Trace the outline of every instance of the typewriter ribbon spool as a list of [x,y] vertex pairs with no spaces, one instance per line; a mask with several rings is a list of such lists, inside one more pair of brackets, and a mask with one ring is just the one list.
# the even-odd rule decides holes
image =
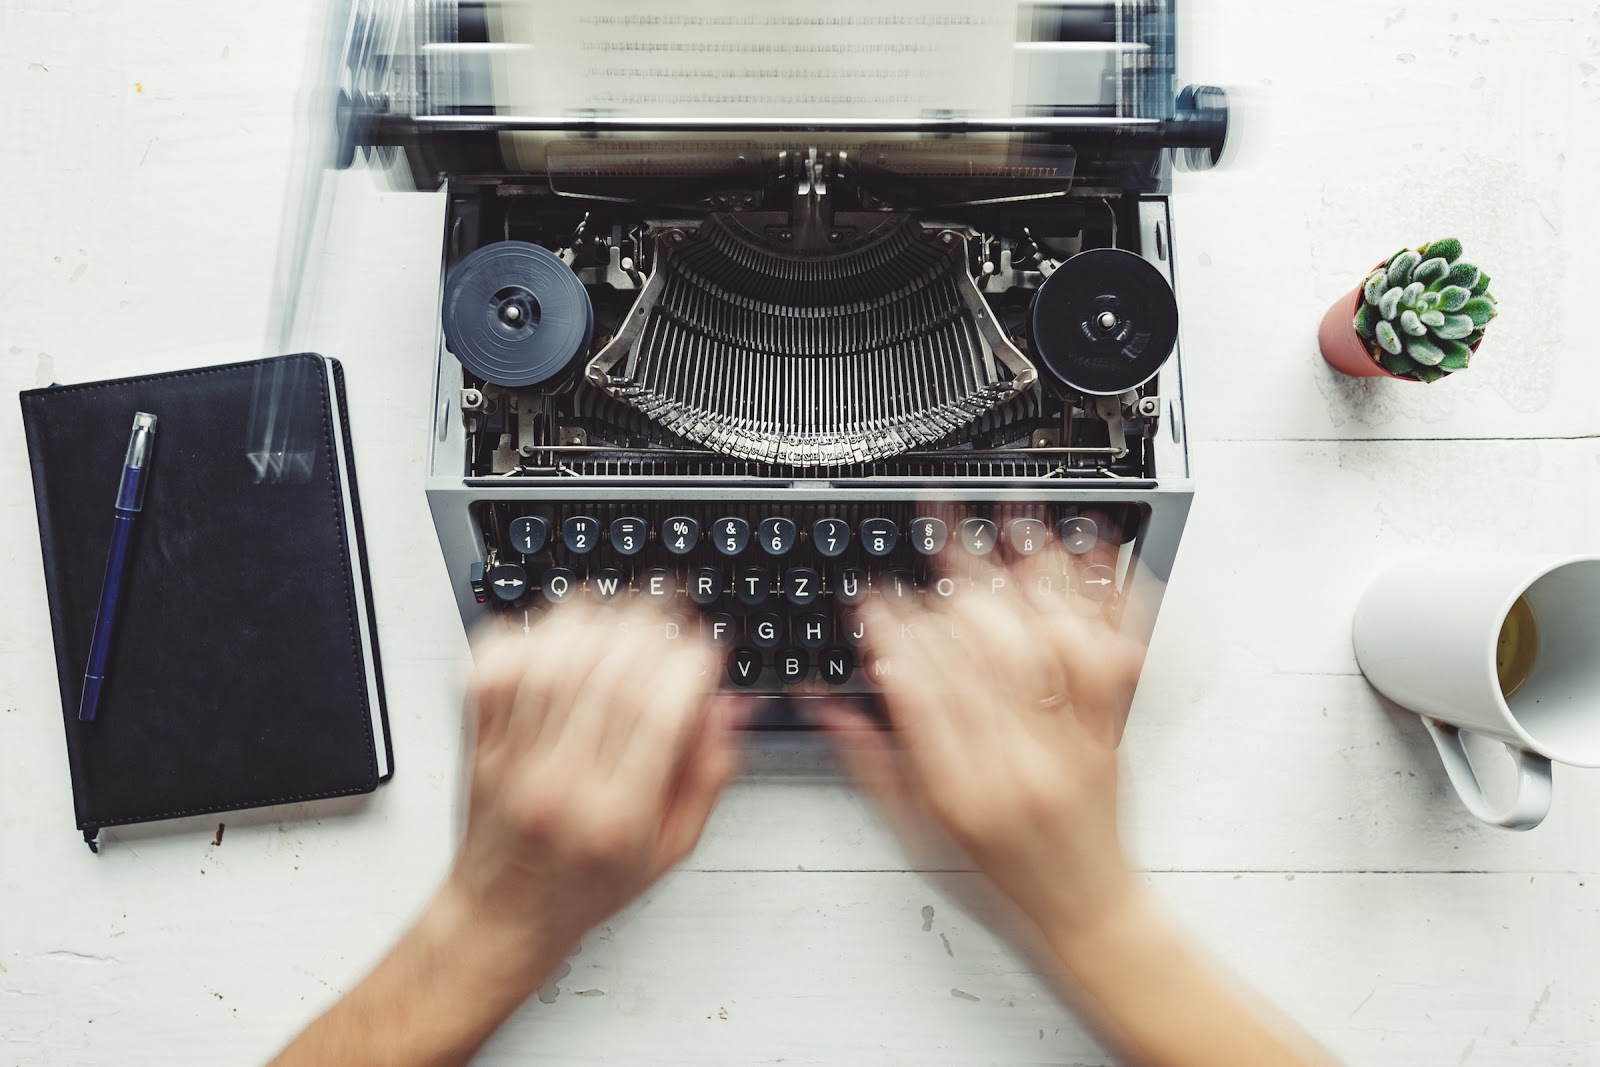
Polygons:
[[448,350],[472,373],[490,383],[506,387],[527,387],[547,382],[565,370],[577,355],[587,352],[593,332],[594,312],[586,289],[566,263],[554,253],[538,245],[520,241],[503,241],[483,246],[466,257],[449,272],[443,301],[442,322]]
[[1036,354],[1055,377],[1074,390],[1093,395],[1116,395],[1134,389],[1153,378],[1170,356],[1177,340],[1179,320],[1176,297],[1162,273],[1141,256],[1115,248],[1087,250],[1069,259],[1042,284],[1034,298],[1030,318]]

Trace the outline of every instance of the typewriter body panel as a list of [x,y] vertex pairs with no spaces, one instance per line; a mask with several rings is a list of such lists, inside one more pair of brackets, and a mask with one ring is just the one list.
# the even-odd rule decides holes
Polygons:
[[[996,583],[990,562],[1053,547],[1052,590],[1142,636],[1151,629],[1192,499],[1168,197],[1171,159],[1202,167],[1216,160],[1226,128],[1226,102],[1216,90],[1173,91],[1171,4],[1040,5],[1018,28],[1017,45],[1069,57],[1069,67],[1032,67],[1033,101],[1003,114],[942,113],[880,116],[525,114],[503,100],[505,78],[485,64],[515,30],[470,5],[418,5],[380,79],[350,90],[354,150],[400,157],[419,185],[447,189],[426,492],[462,619],[469,628],[494,613],[522,626],[571,598],[648,597],[666,608],[674,632],[698,631],[729,648],[728,686],[770,698],[767,725],[783,725],[797,695],[866,692],[894,667],[859,654],[866,598],[948,594],[964,582]],[[364,35],[358,8],[346,50],[358,55]],[[1067,91],[1073,99],[1038,101],[1039,83]]]

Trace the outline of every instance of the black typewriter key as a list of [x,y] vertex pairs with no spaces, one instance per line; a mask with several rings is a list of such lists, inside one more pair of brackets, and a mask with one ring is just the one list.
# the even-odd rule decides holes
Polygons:
[[967,518],[960,524],[960,533],[962,544],[968,553],[978,556],[985,556],[993,551],[998,536],[996,526],[991,520],[980,518]]
[[733,651],[729,658],[727,671],[730,679],[734,684],[741,686],[752,686],[759,678],[762,671],[762,661],[759,653],[749,648],[738,648]]
[[1048,528],[1044,522],[1035,518],[1020,518],[1014,520],[1009,524],[1007,533],[1010,546],[1013,551],[1022,556],[1031,556],[1042,550],[1046,545],[1048,537]]
[[635,555],[643,549],[648,536],[648,525],[644,519],[636,517],[624,517],[613,520],[610,526],[610,540],[613,548],[620,554],[627,556]]
[[523,597],[528,590],[528,580],[526,571],[521,565],[508,563],[497,565],[489,570],[487,580],[490,588],[496,599],[508,603],[514,602]]
[[702,607],[709,606],[715,603],[723,590],[723,574],[719,567],[703,565],[693,568],[689,573],[688,595],[691,601]]
[[750,617],[748,621],[748,636],[750,641],[760,648],[767,649],[775,647],[783,636],[783,621],[778,615],[771,613],[760,613]]
[[725,613],[714,613],[703,616],[701,626],[703,634],[710,643],[717,646],[729,645],[737,636],[737,623],[733,616]]
[[568,567],[557,566],[549,568],[544,574],[542,581],[542,593],[546,600],[553,604],[560,604],[571,598],[577,590],[578,578],[575,572]]
[[1063,518],[1057,525],[1057,536],[1068,552],[1077,555],[1087,554],[1098,544],[1098,529],[1094,520],[1086,517]]
[[670,615],[662,621],[662,634],[668,641],[677,640],[682,637],[686,622],[682,615]]
[[1115,590],[1115,574],[1111,567],[1103,564],[1095,564],[1085,568],[1078,577],[1078,587],[1081,594],[1093,601],[1103,601],[1111,597]]
[[868,584],[866,572],[860,568],[847,566],[839,569],[834,577],[833,590],[835,598],[841,603],[848,606],[858,605],[864,601],[868,590]]
[[916,592],[913,575],[909,570],[899,569],[892,569],[880,575],[876,585],[881,594],[889,599],[901,601],[911,598]]
[[809,658],[804,650],[796,648],[786,648],[778,652],[775,657],[775,664],[780,680],[787,684],[794,684],[804,680],[810,669]]
[[870,518],[861,522],[860,533],[863,546],[870,555],[877,557],[885,556],[893,551],[898,541],[898,529],[893,521],[883,518]]
[[811,530],[811,537],[814,548],[822,557],[835,558],[842,554],[850,543],[850,526],[842,520],[834,518],[825,518],[814,521]]
[[589,516],[571,516],[562,522],[562,533],[563,543],[570,552],[581,554],[589,553],[596,547],[600,537],[600,526],[598,520]]
[[694,518],[678,516],[667,519],[661,529],[661,539],[668,551],[676,555],[684,555],[693,550],[698,543],[700,535],[700,526]]
[[651,600],[660,604],[671,598],[676,592],[674,572],[665,568],[648,568],[640,573],[640,591]]
[[608,602],[615,598],[619,593],[628,589],[628,580],[626,575],[621,569],[613,567],[603,567],[594,572],[590,580],[590,587],[595,597],[602,602]]
[[910,530],[910,535],[913,546],[918,553],[925,556],[935,555],[942,551],[948,539],[948,530],[946,525],[941,519],[930,517],[921,517],[913,520]]
[[548,538],[549,524],[542,516],[522,516],[511,521],[508,531],[510,541],[517,552],[524,554],[534,554],[543,550]]
[[834,647],[825,649],[820,654],[818,660],[819,672],[824,681],[831,685],[842,685],[849,681],[854,669],[854,659],[848,649]]
[[746,520],[736,517],[725,517],[714,522],[712,539],[718,551],[727,556],[736,556],[744,552],[749,542],[751,533],[749,524]]
[[742,567],[736,572],[734,580],[734,597],[742,604],[753,607],[764,603],[769,593],[771,578],[768,571],[761,567]]
[[783,595],[790,604],[803,607],[811,604],[821,592],[821,577],[815,570],[808,568],[793,568],[784,572],[782,580]]
[[807,650],[816,651],[828,644],[832,635],[832,620],[827,616],[819,614],[807,614],[796,619],[793,624],[793,637]]
[[788,518],[772,517],[762,521],[758,529],[757,539],[762,549],[772,556],[785,556],[793,547],[797,539],[798,531],[795,523]]
[[859,647],[867,641],[868,625],[866,614],[859,612],[853,612],[844,616],[842,629],[844,638],[850,645]]

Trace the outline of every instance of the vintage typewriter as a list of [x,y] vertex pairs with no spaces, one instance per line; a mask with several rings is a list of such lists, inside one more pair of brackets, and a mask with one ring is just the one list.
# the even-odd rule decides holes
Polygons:
[[[697,628],[729,649],[727,686],[771,697],[868,690],[892,663],[862,661],[860,605],[868,598],[948,593],[962,577],[962,561],[1062,548],[1058,591],[1134,630],[1149,631],[1192,499],[1167,189],[1173,159],[1199,170],[1216,162],[1226,134],[1227,101],[1216,88],[1174,89],[1175,17],[1170,2],[930,4],[913,17],[881,4],[825,4],[763,16],[759,8],[683,5],[408,2],[348,7],[336,83],[340,165],[368,158],[443,194],[440,314],[427,493],[464,622],[498,611],[521,623],[573,598],[650,598],[669,608],[675,633]],[[859,113],[873,76],[912,86],[870,115]]]

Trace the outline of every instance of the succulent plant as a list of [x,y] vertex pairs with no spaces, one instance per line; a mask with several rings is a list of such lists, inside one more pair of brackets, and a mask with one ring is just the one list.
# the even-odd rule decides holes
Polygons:
[[1375,361],[1394,375],[1430,383],[1466,367],[1489,322],[1497,315],[1497,304],[1488,291],[1490,276],[1460,258],[1463,250],[1460,240],[1448,238],[1396,253],[1366,279],[1353,324]]

